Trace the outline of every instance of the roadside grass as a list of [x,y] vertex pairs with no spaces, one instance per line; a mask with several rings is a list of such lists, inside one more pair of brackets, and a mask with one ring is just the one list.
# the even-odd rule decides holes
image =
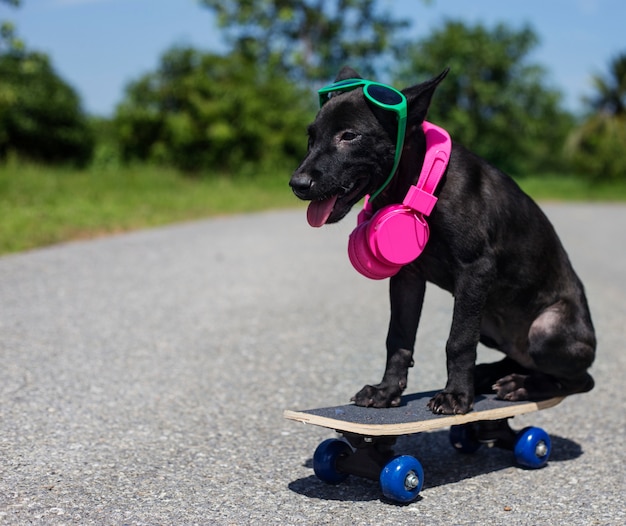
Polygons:
[[[261,174],[254,177],[217,175],[192,177],[168,168],[141,165],[117,168],[90,168],[82,170],[70,168],[56,168],[15,162],[0,166],[0,254],[11,253],[71,240],[91,238],[103,235],[219,215],[251,212],[268,209],[305,206],[292,195],[287,185],[289,174],[287,169],[270,175]],[[590,183],[579,179],[553,175],[518,178],[519,183],[525,191],[537,200],[566,201],[626,201],[626,182],[611,185]]]
[[517,182],[524,191],[537,201],[582,201],[605,202],[626,202],[626,177],[618,182],[595,182],[575,177],[569,177],[558,174],[544,174],[535,176],[516,178]]
[[287,185],[289,173],[252,177],[229,177],[224,175],[197,177],[186,176],[173,169],[147,166],[138,166],[103,170],[42,167],[28,164],[0,166],[0,254],[21,251],[65,241],[97,237],[103,235],[219,215],[248,212],[299,205]]

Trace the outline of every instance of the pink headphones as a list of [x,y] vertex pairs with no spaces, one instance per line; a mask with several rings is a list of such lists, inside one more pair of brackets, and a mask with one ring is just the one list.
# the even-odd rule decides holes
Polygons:
[[437,201],[434,192],[446,169],[451,151],[451,140],[449,134],[443,129],[425,121],[422,126],[426,139],[426,150],[425,157],[417,184],[411,186],[402,203],[385,206],[374,214],[367,195],[363,209],[358,215],[357,226],[350,235],[348,249],[350,261],[356,270],[370,279],[383,279],[395,275],[401,267],[415,260],[422,252],[428,240],[429,230],[425,217],[429,215]]

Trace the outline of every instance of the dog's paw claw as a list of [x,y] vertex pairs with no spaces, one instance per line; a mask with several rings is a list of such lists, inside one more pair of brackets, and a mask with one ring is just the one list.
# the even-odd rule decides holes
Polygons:
[[473,404],[472,397],[466,394],[458,393],[454,393],[440,392],[428,402],[427,407],[435,414],[465,414],[472,410]]
[[528,392],[525,385],[528,377],[529,376],[517,374],[512,374],[502,378],[495,383],[493,387],[496,394],[497,398],[508,401],[520,401],[528,399]]
[[355,403],[355,405],[363,407],[372,407],[379,408],[394,407],[400,405],[401,401],[401,396],[394,393],[390,393],[389,389],[379,386],[366,385],[364,388],[351,398],[351,401]]

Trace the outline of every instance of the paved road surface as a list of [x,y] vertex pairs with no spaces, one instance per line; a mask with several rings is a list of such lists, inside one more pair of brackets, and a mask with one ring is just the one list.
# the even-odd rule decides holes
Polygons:
[[[351,269],[344,249],[354,216],[342,224],[318,230],[307,227],[303,210],[273,212],[204,221],[61,246],[0,258],[0,524],[163,524],[328,524],[527,525],[532,524],[625,525],[626,464],[624,395],[626,322],[626,205],[545,205],[586,285],[599,338],[598,358],[593,370],[598,386],[592,393],[569,398],[554,409],[516,419],[515,425],[544,425],[553,436],[554,456],[547,468],[533,472],[513,467],[509,452],[481,450],[471,457],[453,453],[443,431],[402,438],[398,448],[421,459],[427,476],[420,500],[405,507],[382,502],[377,484],[353,478],[337,488],[322,484],[312,475],[311,458],[316,445],[333,432],[284,420],[282,410],[343,403],[365,383],[379,381],[384,362],[383,346],[388,316],[386,284],[366,280]],[[445,378],[443,350],[450,321],[450,296],[430,287],[409,387],[412,391],[442,387]],[[494,358],[493,351],[481,350],[482,358]]]

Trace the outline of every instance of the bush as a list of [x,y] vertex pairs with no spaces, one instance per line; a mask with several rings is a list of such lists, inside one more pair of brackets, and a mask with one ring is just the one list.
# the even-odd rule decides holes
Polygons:
[[588,118],[585,123],[572,133],[568,141],[566,150],[569,155],[575,171],[591,181],[598,181],[617,182],[626,180],[626,156],[624,156],[624,150],[626,146],[626,116],[619,117],[604,113],[599,113]]
[[567,145],[567,151],[576,171],[591,181],[624,182],[626,178],[626,158],[623,153],[626,148],[626,53],[621,53],[613,58],[605,75],[594,75],[592,79],[595,90],[594,95],[586,100],[589,112],[582,124],[571,133]]
[[33,160],[56,163],[72,162],[80,165],[88,163],[95,143],[86,119],[81,109],[79,98],[74,90],[55,73],[46,56],[39,53],[11,52],[0,55],[0,140],[0,160],[6,158],[9,154]]
[[273,166],[278,167],[298,163],[306,148],[305,125],[313,116],[313,98],[310,93],[304,93],[285,80],[257,67],[236,54],[225,56],[205,53],[189,48],[174,48],[164,54],[158,70],[143,77],[128,86],[124,100],[117,108],[114,121],[122,157],[126,161],[139,160],[171,165],[187,171],[214,170],[232,172]]

